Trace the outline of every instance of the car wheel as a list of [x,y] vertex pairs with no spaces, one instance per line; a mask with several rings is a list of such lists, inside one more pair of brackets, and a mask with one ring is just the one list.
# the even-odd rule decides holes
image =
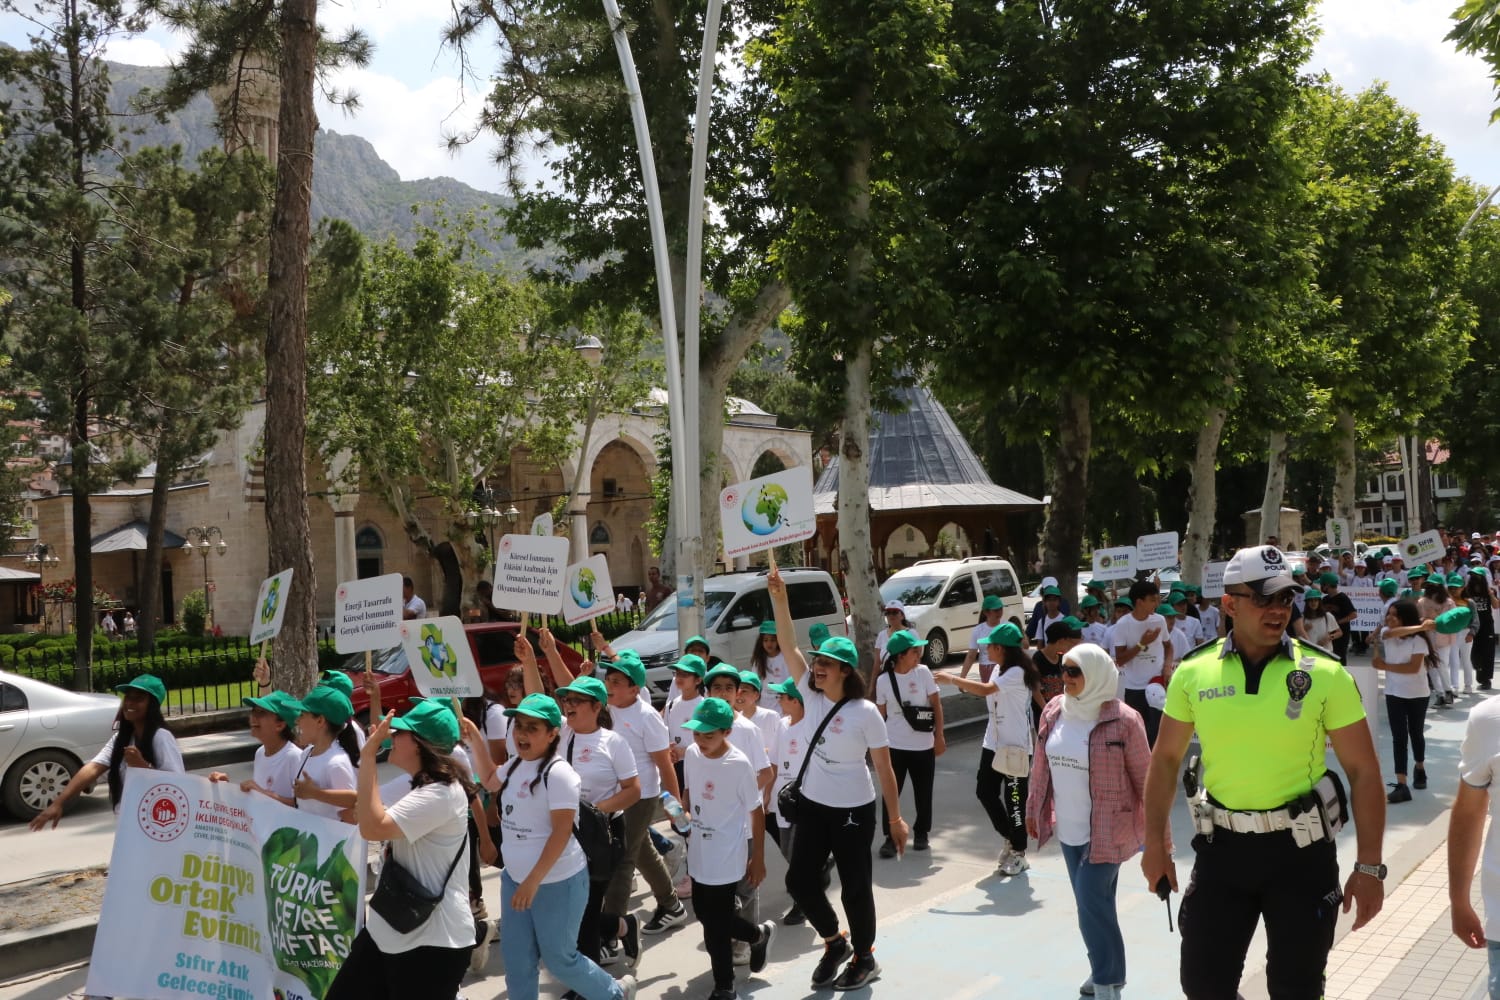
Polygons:
[[942,630],[933,630],[927,637],[927,645],[925,649],[925,662],[930,668],[935,669],[939,668],[945,664],[949,653],[947,637]]
[[[370,714],[368,708],[356,713],[355,721],[367,735],[370,730]],[[389,748],[381,748],[377,754],[377,762],[385,762],[389,755]]]
[[79,763],[67,753],[55,750],[40,750],[24,756],[7,773],[0,795],[8,812],[18,819],[29,820],[56,801],[79,767]]

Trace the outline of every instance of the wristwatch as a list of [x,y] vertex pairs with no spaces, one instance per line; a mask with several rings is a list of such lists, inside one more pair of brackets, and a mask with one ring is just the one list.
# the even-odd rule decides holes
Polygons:
[[1388,872],[1388,867],[1384,864],[1371,865],[1356,862],[1353,867],[1355,871],[1361,873],[1369,875],[1383,882],[1387,876]]

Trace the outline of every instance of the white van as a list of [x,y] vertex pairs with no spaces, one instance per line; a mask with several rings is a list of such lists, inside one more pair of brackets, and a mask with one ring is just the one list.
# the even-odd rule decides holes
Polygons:
[[914,631],[927,641],[925,661],[932,668],[943,666],[951,652],[967,651],[973,628],[980,622],[982,601],[987,596],[998,596],[1004,604],[1002,621],[1011,621],[1024,628],[1024,610],[1017,576],[1008,560],[991,557],[970,557],[963,559],[936,559],[922,560],[893,574],[880,588],[882,601],[900,600]]
[[[773,617],[766,585],[766,570],[715,575],[704,580],[704,637],[709,642],[712,655],[742,670],[749,669],[753,650],[759,640],[759,625]],[[636,629],[610,642],[615,651],[634,650],[641,658],[647,670],[647,683],[654,702],[665,702],[672,682],[671,667],[682,654],[681,642],[689,636],[678,636],[676,593],[659,604]],[[808,633],[813,624],[824,623],[833,635],[848,635],[842,599],[831,576],[824,570],[782,567],[780,571],[785,582],[798,645],[803,649],[812,648]]]

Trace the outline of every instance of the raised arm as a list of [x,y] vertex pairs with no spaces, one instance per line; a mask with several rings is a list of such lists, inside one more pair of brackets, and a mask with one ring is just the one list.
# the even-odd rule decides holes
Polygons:
[[545,693],[545,688],[540,673],[534,649],[524,634],[518,633],[514,645],[514,651],[518,662],[522,667],[526,694]]
[[556,686],[564,686],[572,683],[576,675],[571,672],[562,658],[556,641],[548,628],[541,628],[539,632],[539,643],[549,666]]
[[790,611],[786,587],[777,567],[772,565],[767,576],[767,590],[771,601],[780,647],[790,675],[798,683],[807,671],[807,663],[795,640],[796,636],[793,616]]

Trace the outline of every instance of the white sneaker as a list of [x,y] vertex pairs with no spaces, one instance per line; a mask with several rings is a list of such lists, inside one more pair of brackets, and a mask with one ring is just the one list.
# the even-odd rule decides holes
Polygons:
[[1003,843],[997,859],[997,872],[1004,873],[1005,867],[1013,853],[1011,845],[1007,841]]
[[1024,852],[1012,852],[1001,867],[1001,874],[1008,876],[1016,876],[1027,870],[1029,865]]
[[637,993],[637,979],[633,976],[627,975],[619,978],[618,983],[622,992],[622,1000],[635,1000]]
[[733,944],[733,964],[736,966],[749,966],[751,957],[750,950],[750,943],[742,941],[735,941]]
[[486,920],[482,922],[481,932],[477,943],[471,952],[469,963],[470,974],[479,975],[486,966],[490,951],[490,946],[497,936],[497,922]]

